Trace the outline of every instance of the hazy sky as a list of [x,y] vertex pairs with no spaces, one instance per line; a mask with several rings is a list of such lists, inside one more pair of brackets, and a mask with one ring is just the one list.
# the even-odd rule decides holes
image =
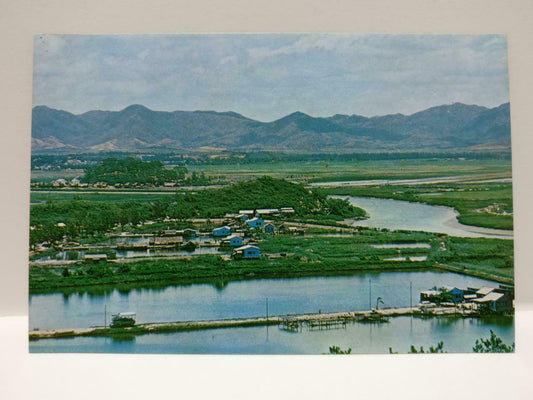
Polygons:
[[506,36],[496,35],[471,36],[415,35],[311,35],[227,34],[221,35],[77,36],[49,35],[35,37],[34,78],[33,85],[34,105],[45,105],[79,114],[91,110],[120,110],[132,104],[142,104],[153,110],[201,110],[234,111],[261,121],[272,121],[297,110],[315,116],[330,116],[336,114],[355,114],[370,116],[398,113],[410,114],[432,106],[457,102],[493,107],[509,101]]

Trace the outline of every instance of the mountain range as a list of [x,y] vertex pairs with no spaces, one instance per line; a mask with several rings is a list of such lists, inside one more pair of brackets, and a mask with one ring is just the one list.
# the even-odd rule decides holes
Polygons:
[[32,111],[32,148],[33,152],[140,151],[187,151],[218,150],[241,151],[280,151],[310,153],[337,152],[341,153],[375,151],[417,151],[478,150],[510,148],[510,105],[506,103],[494,108],[456,103],[429,108],[411,115],[394,114],[369,118],[357,115],[336,115],[324,118],[313,117],[298,111],[272,122],[262,122],[247,118],[234,112],[194,111],[176,111],[172,112],[154,111],[140,105],[132,105],[120,111],[91,111],[78,115],[44,106],[35,106]]

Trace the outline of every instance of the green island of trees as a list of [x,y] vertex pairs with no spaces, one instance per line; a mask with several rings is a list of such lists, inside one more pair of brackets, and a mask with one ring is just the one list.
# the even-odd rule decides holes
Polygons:
[[111,158],[104,159],[101,163],[94,167],[86,169],[83,181],[87,183],[92,183],[103,182],[111,185],[133,183],[144,185],[148,184],[153,185],[161,185],[167,182],[174,182],[180,180],[184,180],[187,172],[187,168],[183,166],[179,166],[172,169],[167,169],[161,161],[154,161],[144,162],[131,157],[123,159]]

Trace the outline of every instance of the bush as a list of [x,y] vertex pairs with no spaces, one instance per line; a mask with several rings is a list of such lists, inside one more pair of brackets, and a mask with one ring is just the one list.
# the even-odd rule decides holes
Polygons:
[[515,344],[509,345],[503,343],[503,339],[497,336],[494,331],[490,330],[490,338],[486,339],[481,338],[476,340],[473,351],[477,353],[510,353],[515,351]]

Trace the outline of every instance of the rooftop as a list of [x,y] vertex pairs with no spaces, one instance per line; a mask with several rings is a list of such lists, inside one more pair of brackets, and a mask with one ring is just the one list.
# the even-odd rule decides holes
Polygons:
[[482,298],[478,299],[476,299],[473,301],[480,303],[484,303],[492,301],[497,301],[503,297],[504,295],[505,294],[495,292],[491,292]]
[[237,251],[241,251],[249,249],[255,249],[259,250],[259,247],[251,245],[247,245],[240,247],[234,250]]
[[496,288],[488,287],[482,287],[475,293],[483,296],[488,294],[492,292]]

